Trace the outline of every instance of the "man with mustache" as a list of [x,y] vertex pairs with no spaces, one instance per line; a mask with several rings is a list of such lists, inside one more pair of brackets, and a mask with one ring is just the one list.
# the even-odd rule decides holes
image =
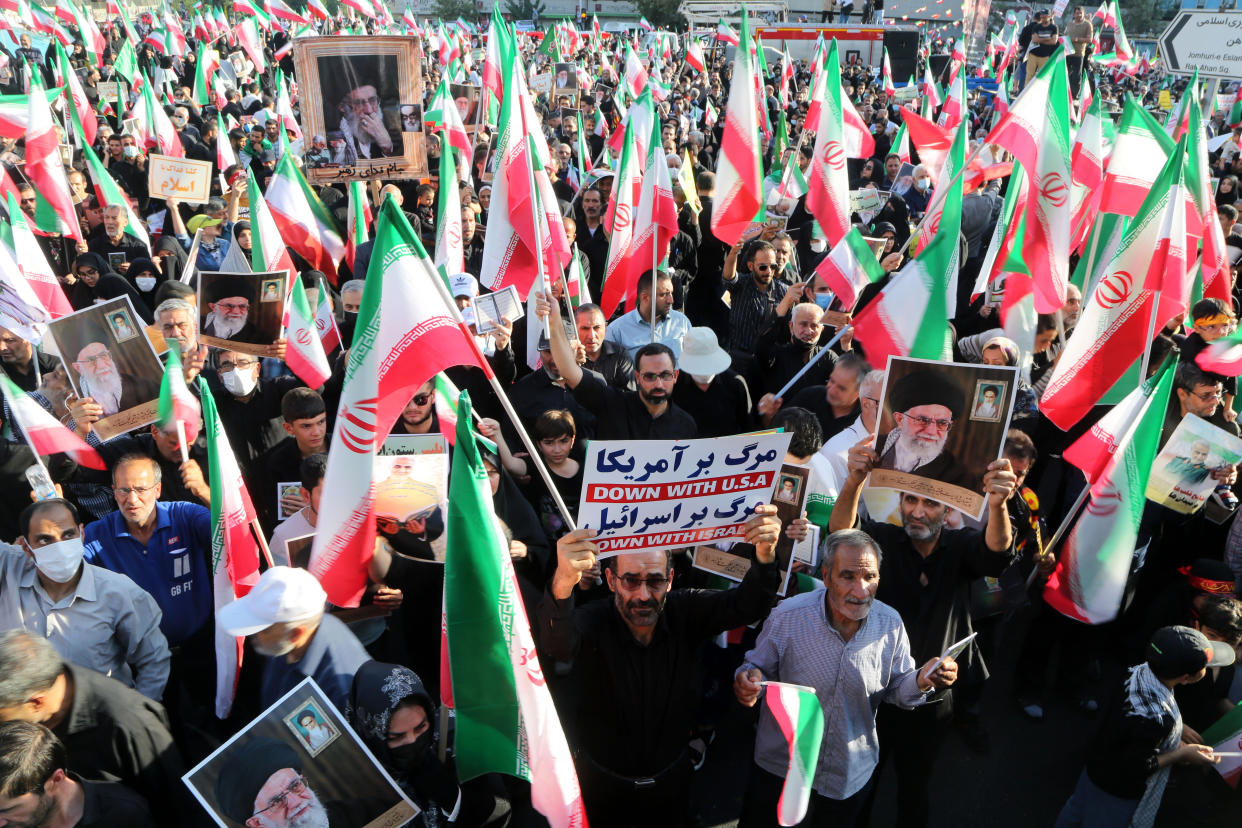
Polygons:
[[[956,661],[930,659],[916,670],[902,618],[893,608],[874,599],[880,583],[881,549],[867,533],[851,529],[830,534],[823,544],[821,573],[826,589],[797,595],[780,603],[765,623],[762,632],[735,675],[734,692],[741,705],[754,706],[767,679],[814,688],[824,711],[825,729],[808,817],[812,824],[853,825],[871,785],[879,756],[875,719],[881,703],[886,701],[908,710],[924,703],[929,692],[952,685],[957,675]],[[772,713],[765,706],[760,716],[750,780],[739,826],[771,824],[788,765],[788,746]]]
[[106,417],[155,399],[158,395],[158,387],[148,387],[152,385],[138,377],[134,383],[126,383],[118,371],[112,353],[104,343],[95,341],[87,344],[79,350],[73,366],[79,377],[79,384],[82,398],[92,398],[102,409],[100,416]]
[[[969,594],[970,581],[986,576],[998,577],[1014,560],[1014,535],[1006,504],[1018,482],[1010,460],[1005,458],[991,462],[978,490],[986,496],[985,529],[945,529],[947,505],[904,491],[900,503],[901,527],[864,519],[858,527],[872,537],[885,552],[879,563],[881,581],[875,596],[900,614],[910,638],[910,649],[916,663],[934,657],[972,633]],[[938,751],[945,740],[953,711],[951,689],[937,695],[939,703],[906,710],[884,705],[877,714],[881,766],[891,754],[896,764],[899,803],[897,825],[927,825],[930,809],[928,790]],[[868,436],[851,447],[848,457],[849,473],[834,505],[828,526],[831,532],[854,528],[858,520],[858,505],[863,484],[880,459]],[[957,658],[964,677],[977,684],[989,675],[978,647],[973,644]],[[870,803],[859,816],[858,824],[868,825]]]
[[895,381],[890,396],[896,428],[878,438],[876,445],[880,453],[879,468],[896,470],[966,488],[975,488],[968,472],[945,447],[954,423],[961,415],[965,406],[964,395],[950,377],[932,368],[911,373]]
[[253,286],[247,278],[239,275],[222,277],[211,281],[207,287],[208,312],[205,317],[202,328],[203,335],[247,343],[260,343],[259,333],[248,317],[253,299]]

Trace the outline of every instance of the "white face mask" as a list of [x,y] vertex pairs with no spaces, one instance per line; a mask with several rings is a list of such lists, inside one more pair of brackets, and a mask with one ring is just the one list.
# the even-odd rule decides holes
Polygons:
[[916,182],[917,189],[922,190],[927,190],[930,185],[930,178],[919,178]]
[[825,239],[817,238],[812,238],[809,244],[811,251],[818,254],[824,252],[827,248],[827,243]]
[[709,385],[715,378],[716,374],[702,375],[692,374],[691,377],[697,383],[704,385]]
[[157,281],[155,277],[151,276],[140,276],[135,279],[136,287],[143,292],[149,292],[154,289]]
[[234,370],[220,374],[220,380],[228,392],[236,396],[244,397],[250,394],[257,385],[257,380],[249,369],[245,371],[234,369]]
[[83,540],[79,537],[62,540],[33,550],[36,566],[43,575],[57,583],[66,583],[76,575],[83,561],[84,551]]

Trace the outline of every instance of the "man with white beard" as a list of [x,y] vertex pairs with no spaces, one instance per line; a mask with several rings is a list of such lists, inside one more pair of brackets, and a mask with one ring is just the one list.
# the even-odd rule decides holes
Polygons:
[[158,395],[158,386],[139,378],[132,382],[125,382],[117,368],[112,353],[103,342],[90,342],[80,349],[72,366],[79,376],[80,395],[83,399],[90,398],[103,409],[97,416],[106,417],[156,399]]
[[208,309],[202,328],[202,335],[255,344],[260,341],[256,327],[249,319],[250,308],[253,301],[253,287],[246,277],[239,275],[214,279],[208,285],[207,305]]
[[339,109],[342,116],[339,125],[347,144],[357,158],[375,158],[387,156],[400,156],[403,152],[403,145],[396,143],[385,125],[383,111],[376,86],[359,79],[356,85],[340,100]]
[[229,754],[214,787],[215,797],[224,816],[237,823],[253,828],[349,828],[367,824],[385,811],[385,803],[363,799],[323,802],[310,786],[309,780],[304,776],[302,759],[292,746],[278,739],[263,737],[244,741]]
[[956,419],[962,414],[965,404],[964,395],[950,376],[932,368],[908,374],[895,382],[890,394],[895,428],[879,437],[876,444],[880,455],[878,468],[895,470],[975,490],[979,484],[945,447]]

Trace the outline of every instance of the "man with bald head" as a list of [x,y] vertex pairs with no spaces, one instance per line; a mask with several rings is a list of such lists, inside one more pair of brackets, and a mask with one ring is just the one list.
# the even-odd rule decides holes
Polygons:
[[[754,560],[738,588],[722,591],[671,589],[674,576],[666,549],[618,555],[602,563],[613,601],[593,601],[576,608],[574,599],[583,573],[596,569],[598,549],[590,529],[577,530],[559,539],[557,570],[536,612],[542,657],[571,665],[558,701],[577,760],[577,768],[590,823],[600,828],[638,824],[683,825],[686,821],[692,763],[688,747],[702,692],[700,648],[707,640],[725,630],[764,619],[774,602],[779,576],[774,550],[780,527],[774,506],[760,505],[746,526],[746,543],[754,547]],[[733,549],[746,555],[744,545]]]

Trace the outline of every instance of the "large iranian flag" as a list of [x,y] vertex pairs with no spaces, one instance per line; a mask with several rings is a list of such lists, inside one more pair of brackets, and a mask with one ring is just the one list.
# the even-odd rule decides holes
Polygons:
[[299,254],[315,269],[322,271],[334,285],[338,281],[337,265],[345,255],[345,244],[334,220],[294,163],[292,153],[285,152],[268,184],[265,198],[280,234],[287,246]]
[[[63,290],[55,272],[34,235],[16,198],[11,193],[4,195],[11,223],[0,227],[0,240],[11,252],[15,268],[8,270],[7,276],[25,276],[25,289],[13,279],[10,285],[16,294],[7,296],[4,303],[0,303],[0,312],[19,318],[24,317],[37,322],[45,315],[37,312],[43,310],[54,319],[74,313],[73,308]],[[33,293],[41,307],[36,309],[27,290]],[[31,341],[38,342],[41,334]]]
[[1010,151],[1026,173],[1029,183],[1022,255],[1034,284],[1035,309],[1041,313],[1053,313],[1064,305],[1069,278],[1071,162],[1069,90],[1064,47],[1059,48],[1028,85],[986,140]]
[[318,320],[312,310],[304,289],[301,284],[294,283],[288,292],[283,317],[284,337],[287,341],[285,361],[294,374],[311,388],[320,388],[330,377],[332,372],[318,328]]
[[1108,163],[1101,194],[1100,211],[1134,217],[1151,189],[1162,166],[1174,149],[1175,141],[1167,135],[1158,122],[1131,98],[1127,96]]
[[100,471],[106,470],[106,465],[96,450],[63,425],[49,412],[41,406],[29,395],[18,387],[4,374],[0,373],[0,388],[16,423],[34,453],[40,456],[49,456],[63,452],[80,465]]
[[668,255],[672,239],[678,231],[677,209],[673,196],[671,179],[660,137],[658,121],[653,121],[651,138],[648,144],[648,155],[635,217],[634,230],[626,289],[627,299],[637,307],[638,280],[646,270],[654,270]]
[[[251,527],[256,521],[256,513],[244,479],[217,412],[214,400],[205,380],[200,376],[197,381],[200,394],[208,460],[208,473],[211,489],[211,560],[214,607],[219,608],[248,593],[259,578],[259,547]],[[222,719],[228,717],[235,694],[242,660],[243,638],[229,635],[217,626],[215,640],[217,670],[216,681],[216,715]]]
[[309,567],[323,585],[332,604],[356,607],[367,583],[367,568],[375,538],[373,463],[377,448],[417,389],[438,372],[453,365],[475,365],[491,377],[491,369],[447,294],[447,289],[395,200],[387,198],[380,209],[374,251],[367,273],[329,455],[317,532]]
[[850,192],[840,70],[835,37],[828,50],[825,69],[824,94],[820,102],[815,142],[808,181],[807,207],[822,228],[830,245],[836,247],[846,235],[850,227]]
[[1057,362],[1040,404],[1041,411],[1063,431],[1078,422],[1139,356],[1148,345],[1155,291],[1163,284],[1165,258],[1158,257],[1163,233],[1168,233],[1171,209],[1184,213],[1185,207],[1177,183],[1181,181],[1182,153],[1169,158],[1100,278],[1083,303],[1082,314]]
[[434,260],[442,275],[447,277],[465,270],[462,222],[462,212],[456,165],[454,161],[456,150],[448,141],[447,128],[441,131],[442,141],[439,169],[438,212],[436,219],[435,252]]
[[354,278],[364,277],[366,274],[358,274],[355,269],[356,253],[358,248],[366,243],[369,239],[368,227],[372,221],[372,217],[364,181],[351,181],[348,185],[347,227],[345,261],[349,266]]
[[780,826],[797,826],[805,818],[818,762],[824,727],[823,710],[813,688],[775,681],[765,681],[765,705],[784,736],[789,752],[789,767],[777,806],[777,821]]
[[469,780],[488,773],[503,773],[530,781],[532,804],[555,826],[586,826],[587,820],[572,756],[541,669],[525,608],[518,591],[507,543],[494,511],[490,486],[471,427],[469,394],[461,394],[450,486],[444,588],[445,623],[453,702],[457,720],[456,765],[460,780]]
[[1065,451],[1064,458],[1083,470],[1091,487],[1089,501],[1063,545],[1056,568],[1045,585],[1044,598],[1049,605],[1068,617],[1094,625],[1114,619],[1120,608],[1134,553],[1150,470],[1159,446],[1177,361],[1169,358],[1154,376],[1129,395]]
[[751,33],[747,14],[743,11],[740,33],[742,46],[736,48],[731,86],[716,173],[716,199],[711,220],[711,231],[718,239],[730,246],[736,243],[751,226],[762,205],[762,185],[763,173],[758,134],[758,119],[760,111],[754,83],[755,71],[750,49]]
[[[609,230],[608,247],[602,284],[600,302],[603,312],[609,316],[625,300],[633,249],[634,219],[638,200],[641,196],[642,176],[638,151],[638,141],[624,141],[604,223]],[[650,105],[650,97],[646,94],[629,108],[632,115],[636,109]],[[626,130],[632,136],[636,130],[636,118]]]
[[285,244],[278,226],[271,210],[260,189],[253,170],[247,169],[247,190],[251,214],[250,218],[252,235],[251,258],[251,267],[256,272],[288,272],[290,283],[297,278],[297,270]]

